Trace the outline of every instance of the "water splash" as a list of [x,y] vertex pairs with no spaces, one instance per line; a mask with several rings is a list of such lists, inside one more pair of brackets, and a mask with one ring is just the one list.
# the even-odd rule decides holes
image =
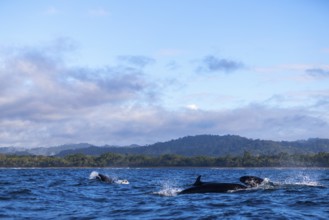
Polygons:
[[96,179],[96,177],[100,174],[96,171],[92,171],[89,176],[89,179]]
[[294,185],[311,186],[323,186],[320,183],[312,179],[309,175],[299,174],[299,175],[289,178],[284,181],[284,184]]
[[182,189],[178,188],[164,188],[160,190],[160,191],[152,193],[154,194],[162,196],[177,196],[178,193],[182,191]]
[[256,184],[256,185],[252,187],[248,187],[248,188],[244,190],[250,191],[259,190],[259,189],[262,190],[266,190],[276,188],[274,187],[278,185],[277,184],[273,182],[268,178],[264,178],[262,182],[260,184]]
[[153,194],[163,196],[175,196],[180,192],[183,190],[180,188],[178,188],[172,185],[173,184],[169,182],[165,182],[162,184],[162,188],[157,192],[153,192]]

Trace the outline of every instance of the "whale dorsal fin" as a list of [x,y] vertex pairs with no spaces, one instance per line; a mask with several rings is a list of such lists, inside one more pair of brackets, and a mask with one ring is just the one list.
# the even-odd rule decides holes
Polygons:
[[193,185],[193,186],[197,186],[202,185],[201,179],[201,175],[199,175],[196,180],[194,184]]

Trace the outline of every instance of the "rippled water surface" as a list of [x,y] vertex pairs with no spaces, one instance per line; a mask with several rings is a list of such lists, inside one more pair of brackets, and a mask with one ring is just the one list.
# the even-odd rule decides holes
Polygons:
[[[37,219],[329,219],[329,169],[238,169],[194,168],[160,168],[136,169],[122,168],[114,169],[94,168],[92,169],[0,169],[0,219],[22,219],[26,218]],[[198,175],[202,175],[202,181],[239,183],[239,177],[245,175],[253,175],[268,179],[277,184],[274,186],[261,186],[257,188],[226,193],[189,194],[179,195],[177,193],[193,184]],[[92,179],[93,170],[117,179],[126,179],[131,183],[127,185],[119,184],[109,184]]]

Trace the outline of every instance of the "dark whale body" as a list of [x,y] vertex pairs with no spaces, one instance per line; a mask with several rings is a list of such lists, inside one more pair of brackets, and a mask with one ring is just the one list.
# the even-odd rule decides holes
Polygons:
[[103,182],[109,183],[113,183],[114,182],[113,179],[112,179],[105,175],[98,173],[97,177],[96,175],[96,179],[97,179]]
[[192,187],[186,189],[180,192],[179,194],[183,194],[202,193],[223,193],[234,190],[241,190],[256,186],[260,184],[260,183],[264,180],[258,177],[249,176],[245,176],[240,178],[240,181],[246,184],[246,185],[239,184],[237,183],[224,183],[206,182],[202,182],[201,180],[201,176],[198,176],[195,182]]
[[255,187],[261,184],[264,180],[264,179],[254,176],[243,176],[241,177],[240,178],[240,182],[244,183],[245,184],[250,187]]

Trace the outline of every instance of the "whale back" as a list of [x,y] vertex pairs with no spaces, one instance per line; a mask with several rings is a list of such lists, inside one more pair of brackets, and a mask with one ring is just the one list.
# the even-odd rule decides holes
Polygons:
[[112,183],[114,181],[112,179],[105,175],[99,173],[97,177],[96,178],[104,182],[108,183]]

